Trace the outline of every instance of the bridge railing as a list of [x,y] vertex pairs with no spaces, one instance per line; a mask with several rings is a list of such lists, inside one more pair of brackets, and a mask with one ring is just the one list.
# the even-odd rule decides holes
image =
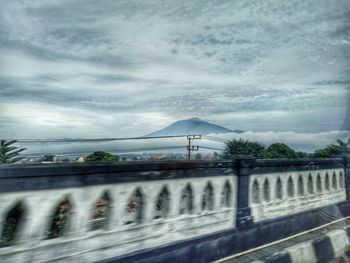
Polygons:
[[349,175],[349,159],[297,160],[261,160],[240,158],[226,161],[141,162],[106,164],[17,165],[0,167],[0,262],[65,262],[69,260],[80,262],[92,262],[161,246],[202,236],[235,229],[242,231],[257,222],[297,213],[345,201],[349,191],[347,187]]
[[254,222],[292,214],[332,204],[336,204],[346,200],[346,196],[344,176],[345,171],[342,167],[337,169],[325,169],[309,170],[294,172],[283,172],[264,174],[252,174],[250,180],[250,205]]
[[67,258],[74,259],[74,253],[84,251],[83,255],[77,255],[80,261],[84,258],[91,262],[129,253],[134,251],[158,246],[235,227],[236,187],[236,178],[232,171],[231,163],[197,163],[193,164],[189,163],[179,164],[164,163],[160,164],[121,164],[90,165],[74,166],[70,165],[13,167],[1,167],[0,183],[3,191],[0,195],[0,252],[0,261],[11,262],[44,261],[56,259],[63,261]]

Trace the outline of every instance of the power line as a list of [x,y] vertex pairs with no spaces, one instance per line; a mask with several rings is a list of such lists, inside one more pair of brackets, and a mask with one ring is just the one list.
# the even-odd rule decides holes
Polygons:
[[[103,142],[116,141],[139,140],[159,139],[176,138],[187,138],[188,142],[187,149],[187,158],[190,159],[191,157],[191,152],[200,150],[200,148],[212,150],[223,151],[224,149],[206,146],[198,146],[192,145],[192,141],[202,139],[221,142],[226,142],[227,140],[220,138],[212,136],[203,136],[199,135],[183,135],[161,136],[153,136],[131,137],[126,137],[104,138],[79,138],[73,139],[69,138],[55,139],[18,139],[17,141],[20,143],[68,143],[91,142]],[[185,146],[158,146],[153,147],[144,147],[124,149],[110,150],[115,153],[139,152],[146,151],[146,152],[151,151],[171,149],[181,149]],[[57,154],[69,155],[80,154],[84,154],[89,152],[83,151],[77,151],[73,152],[62,152]],[[31,156],[39,154],[37,152],[32,154],[22,154],[25,155],[29,155]]]
[[[189,136],[194,136],[192,135],[172,135],[168,136],[150,136],[128,137],[123,137],[101,138],[74,138],[52,139],[5,139],[8,140],[15,140],[21,143],[48,142],[92,142],[109,141],[113,141],[134,140],[143,140],[173,138],[185,138]],[[203,139],[220,142],[224,143],[228,141],[229,140],[217,137],[205,135],[205,136],[200,137]],[[200,136],[202,135],[197,135]]]
[[15,140],[20,143],[42,142],[44,143],[49,142],[91,142],[108,141],[112,141],[133,140],[147,140],[152,139],[173,138],[184,138],[188,136],[189,135],[175,135],[173,136],[151,136],[131,137],[126,137],[106,138],[89,138],[91,139],[83,138],[79,138],[73,139],[69,138],[63,139],[5,139],[8,140]]

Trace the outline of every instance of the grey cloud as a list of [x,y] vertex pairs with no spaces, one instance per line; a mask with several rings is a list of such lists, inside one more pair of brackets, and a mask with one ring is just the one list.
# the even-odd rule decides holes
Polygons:
[[103,32],[102,29],[98,29],[86,27],[78,26],[72,27],[62,27],[46,32],[46,38],[51,39],[55,41],[60,40],[60,45],[68,47],[71,45],[77,45],[81,47],[90,47],[88,46],[96,47],[100,45],[109,45],[111,42],[106,33]]
[[[64,75],[40,75],[35,77],[27,79],[0,78],[1,94],[0,101],[6,102],[11,101],[25,101],[49,103],[62,106],[68,106],[72,105],[87,109],[108,112],[118,112],[122,111],[133,112],[138,112],[145,109],[156,112],[161,111],[171,114],[175,112],[179,113],[198,112],[210,114],[215,114],[231,112],[238,112],[254,111],[258,112],[271,111],[283,111],[318,110],[329,108],[343,107],[346,103],[345,98],[339,98],[339,93],[318,95],[317,90],[311,90],[302,92],[294,91],[276,91],[272,94],[264,91],[247,87],[237,88],[232,88],[231,91],[224,91],[218,94],[215,88],[209,89],[203,87],[187,86],[185,91],[180,94],[171,95],[164,91],[159,90],[154,93],[139,94],[139,96],[131,96],[127,93],[118,92],[101,92],[98,90],[86,90],[79,92],[80,88],[60,89],[56,87],[52,87],[52,83],[59,83],[66,78]],[[122,83],[132,81],[144,82],[141,80],[135,79],[124,76],[111,75],[92,76],[95,83]]]
[[117,74],[105,74],[93,75],[89,74],[91,75],[86,75],[91,78],[94,83],[98,85],[103,84],[124,83],[129,83],[127,82],[136,83],[143,83],[150,84],[154,87],[159,85],[166,84],[166,81],[159,79],[149,79],[141,78],[129,75]]
[[328,85],[340,85],[349,86],[350,88],[350,80],[325,80],[321,81],[317,81],[311,84],[316,85],[321,85],[319,86]]
[[84,56],[80,55],[76,55],[64,52],[70,46],[61,46],[59,49],[55,50],[48,49],[42,46],[36,46],[30,43],[21,41],[10,41],[3,38],[0,41],[0,48],[7,49],[13,49],[17,50],[22,51],[34,57],[42,60],[53,61],[68,61],[79,62],[97,65],[109,67],[118,67],[120,68],[131,67],[134,63],[122,56],[117,55],[101,54],[96,53],[91,55]]
[[[0,65],[0,103],[42,103],[48,108],[56,106],[66,108],[72,105],[88,115],[93,112],[105,116],[111,116],[110,123],[118,123],[122,114],[155,113],[169,119],[197,116],[215,118],[224,124],[236,123],[243,129],[283,129],[316,130],[348,129],[349,96],[344,90],[349,87],[350,62],[350,7],[348,1],[313,0],[309,1],[294,0],[288,1],[271,0],[263,1],[154,1],[117,1],[107,0],[100,3],[91,0],[67,1],[48,1],[40,0],[32,3],[21,1],[1,1],[0,6],[0,51],[3,55],[10,50],[14,60],[20,62],[21,54],[28,55],[25,66],[33,67],[32,71],[21,72],[12,65]],[[57,72],[34,68],[41,63],[56,66]],[[255,115],[250,120],[238,118],[248,113]],[[91,130],[97,121],[100,126],[100,120],[91,120]],[[1,112],[2,118],[10,118],[8,113]],[[268,112],[283,112],[283,117]],[[62,124],[63,130],[71,126]],[[132,130],[132,124],[124,129]],[[112,124],[106,126],[113,130]]]

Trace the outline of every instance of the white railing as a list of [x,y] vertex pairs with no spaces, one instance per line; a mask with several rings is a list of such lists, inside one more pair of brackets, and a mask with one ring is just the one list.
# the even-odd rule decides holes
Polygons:
[[338,203],[346,200],[346,196],[344,176],[345,172],[344,169],[324,169],[322,170],[314,170],[295,172],[274,173],[266,174],[252,174],[250,177],[250,183],[249,202],[255,222],[267,219],[275,218],[329,205]]
[[[236,203],[236,176],[219,176],[126,183],[86,187],[24,192],[0,193],[0,228],[2,247],[0,247],[0,262],[49,262],[55,259],[60,262],[92,262],[117,256],[148,248],[156,247],[165,244],[235,227]],[[16,229],[9,234],[11,227]]]

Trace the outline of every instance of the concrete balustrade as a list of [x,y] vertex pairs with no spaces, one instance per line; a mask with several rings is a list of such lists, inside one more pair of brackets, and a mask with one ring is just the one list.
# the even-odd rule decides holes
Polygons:
[[[221,241],[210,243],[213,247],[206,251],[207,241],[203,241],[200,246],[192,245],[191,250],[181,249],[187,261],[194,251],[208,252],[205,257],[216,259],[231,253],[233,248],[237,251],[249,248],[249,244],[262,244],[260,240],[244,240],[244,230],[250,236],[261,227],[257,222],[274,219],[278,228],[281,224],[279,218],[286,216],[291,216],[289,220],[298,220],[293,215],[318,208],[341,204],[347,199],[348,191],[346,178],[349,160],[337,159],[313,160],[257,160],[248,158],[224,161],[152,162],[146,163],[140,162],[109,164],[80,164],[0,166],[0,262],[94,262],[117,257],[123,262],[123,257],[168,246],[175,247],[179,244],[201,239],[206,240],[215,239]],[[174,251],[168,255],[166,250],[156,262],[170,262]],[[305,214],[302,218],[312,218],[313,214]],[[305,229],[298,226],[292,231],[300,231]],[[283,237],[283,233],[276,232],[278,238]],[[309,226],[318,226],[316,221]]]
[[[92,262],[148,248],[155,247],[178,241],[235,227],[236,185],[236,178],[233,173],[229,176],[218,173],[213,176],[202,176],[162,180],[136,181],[125,183],[108,184],[79,187],[19,192],[0,193],[0,233],[4,233],[3,229],[11,218],[8,217],[20,204],[22,214],[11,243],[0,248],[0,262],[22,262],[58,260],[64,262],[75,259],[79,262]],[[96,211],[104,214],[98,219],[107,221],[103,227],[92,227],[96,223]],[[62,232],[52,234],[49,229],[63,221]],[[63,220],[56,218],[55,211],[64,211],[65,216]]]
[[252,174],[250,177],[250,194],[249,201],[255,223],[262,220],[275,218],[325,206],[331,204],[335,204],[346,200],[346,194],[344,178],[345,171],[342,167],[338,169],[306,170],[304,171],[261,174]]

